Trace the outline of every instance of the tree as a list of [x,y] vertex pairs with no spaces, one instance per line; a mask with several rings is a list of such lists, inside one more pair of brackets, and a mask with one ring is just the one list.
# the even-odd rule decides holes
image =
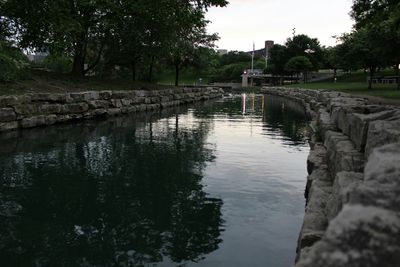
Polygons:
[[228,53],[221,56],[221,58],[220,62],[221,66],[226,65],[237,63],[250,62],[251,60],[251,55],[250,55],[247,53],[240,51],[229,51]]
[[48,52],[52,54],[69,56],[73,57],[72,71],[73,75],[82,76],[95,68],[102,59],[106,59],[105,68],[110,70],[117,64],[130,65],[132,69],[132,76],[136,77],[136,66],[138,62],[147,62],[149,80],[151,80],[153,66],[157,58],[170,51],[171,41],[183,34],[193,35],[206,25],[204,13],[211,6],[224,6],[228,2],[224,0],[188,0],[184,1],[164,0],[147,1],[143,0],[132,1],[126,0],[54,0],[50,1],[42,0],[7,0],[2,7],[2,15],[7,21],[6,25],[11,25],[14,36],[21,47]]
[[353,3],[351,16],[355,19],[355,27],[356,31],[364,31],[360,34],[368,35],[368,41],[373,41],[374,49],[378,56],[380,56],[385,63],[386,66],[396,66],[397,79],[398,83],[398,87],[400,90],[400,82],[398,66],[400,63],[400,52],[398,48],[400,45],[400,2],[397,0],[386,0],[382,1],[370,0],[354,0]]
[[288,58],[300,56],[304,56],[308,58],[312,64],[315,70],[319,69],[322,63],[323,59],[323,52],[320,44],[317,38],[310,38],[309,36],[302,34],[296,35],[288,39],[286,43],[287,50],[286,51]]
[[100,55],[103,46],[105,34],[104,20],[107,15],[107,1],[99,0],[86,0],[78,1],[56,0],[51,1],[39,0],[10,0],[5,2],[4,7],[4,13],[8,20],[13,22],[15,35],[18,38],[19,44],[22,48],[29,48],[59,54],[64,53],[73,56],[73,64],[72,71],[75,75],[82,76],[92,67],[84,68],[88,55],[89,46],[96,47]]
[[285,68],[285,70],[289,72],[295,73],[297,74],[297,78],[299,73],[303,73],[304,82],[308,81],[307,80],[307,71],[311,70],[313,67],[312,63],[311,62],[307,57],[303,56],[297,56],[292,58],[286,63]]
[[276,75],[281,75],[285,73],[285,65],[286,63],[289,59],[286,46],[276,44],[270,49],[269,54],[270,52],[270,58],[268,63],[269,67],[267,68],[266,72],[269,73]]

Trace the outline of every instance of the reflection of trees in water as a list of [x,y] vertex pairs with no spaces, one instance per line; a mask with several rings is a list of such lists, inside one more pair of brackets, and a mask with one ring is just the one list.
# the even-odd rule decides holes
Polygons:
[[236,119],[251,121],[251,118],[262,118],[265,128],[269,132],[277,132],[287,138],[293,145],[306,144],[307,138],[307,122],[304,109],[299,103],[280,97],[267,95],[263,96],[259,95],[252,96],[251,94],[246,96],[246,109],[244,115],[242,109],[243,104],[242,102],[244,98],[241,95],[235,96],[222,102],[217,102],[213,105],[207,107],[200,110],[196,111],[196,117],[204,118],[212,116],[216,114],[221,114],[229,119],[238,120]]
[[270,129],[269,130],[279,129],[283,135],[289,138],[295,145],[300,144],[306,143],[307,135],[307,122],[305,114],[304,109],[300,104],[290,100],[280,97],[267,95],[264,99],[265,113],[264,111],[263,121],[267,124]]
[[221,214],[222,200],[208,197],[201,186],[202,172],[206,161],[213,159],[212,151],[205,148],[204,143],[212,121],[205,119],[197,120],[190,114],[156,121],[160,117],[156,115],[138,120],[119,118],[96,123],[92,122],[81,123],[77,126],[67,125],[24,132],[24,139],[18,139],[24,145],[13,143],[17,139],[11,138],[7,139],[8,143],[16,148],[14,154],[0,156],[1,192],[3,196],[0,200],[3,205],[8,199],[23,206],[22,210],[16,209],[7,215],[0,207],[1,226],[0,233],[0,261],[8,266],[115,266],[139,266],[162,261],[165,256],[176,262],[196,261],[218,248],[222,223]]

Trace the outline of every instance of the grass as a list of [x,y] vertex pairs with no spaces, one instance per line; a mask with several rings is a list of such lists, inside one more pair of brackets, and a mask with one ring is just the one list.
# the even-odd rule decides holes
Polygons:
[[[186,85],[200,85],[198,84],[204,85],[209,83],[209,78],[207,75],[190,72],[182,71],[180,74],[179,80],[179,84],[183,86]],[[156,82],[160,85],[174,85],[175,83],[175,73],[173,72],[165,72],[157,77],[158,82]],[[199,79],[201,78],[202,79],[201,84],[199,80]]]
[[345,92],[354,94],[367,95],[371,96],[387,98],[396,99],[400,99],[400,90],[396,90],[397,86],[396,84],[374,84],[371,90],[368,89],[368,84],[365,82],[336,82],[338,83],[318,82],[320,83],[296,84],[290,85],[286,85],[286,87],[292,87],[310,89],[326,89]]
[[117,80],[101,79],[94,77],[89,77],[77,78],[67,74],[62,74],[49,72],[38,70],[32,70],[28,77],[22,80],[19,80],[15,82],[5,83],[0,83],[0,95],[17,95],[27,93],[58,93],[93,90],[155,90],[168,87],[171,88],[175,88],[173,86],[159,85],[154,83],[136,82],[125,80]]
[[[368,74],[363,72],[355,72],[357,73],[347,74],[339,77],[336,83],[333,82],[332,78],[321,82],[308,83],[304,84],[300,84],[286,85],[286,87],[292,87],[310,89],[326,89],[345,92],[349,93],[354,94],[377,97],[383,98],[390,99],[400,100],[400,90],[397,90],[397,84],[373,84],[372,89],[368,89],[368,85],[367,80]],[[391,70],[385,70],[376,74],[376,76],[382,76],[395,75],[395,73]]]

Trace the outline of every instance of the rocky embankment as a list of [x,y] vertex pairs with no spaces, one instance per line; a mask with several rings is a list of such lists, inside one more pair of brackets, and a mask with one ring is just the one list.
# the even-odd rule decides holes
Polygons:
[[0,97],[0,132],[22,128],[30,128],[40,126],[44,126],[62,122],[92,118],[100,116],[111,116],[151,110],[156,110],[174,106],[206,100],[222,96],[223,92],[220,88],[207,87],[209,88],[189,88],[146,91],[95,91],[72,93],[59,94],[47,93],[27,94],[18,96],[4,96]]
[[308,175],[305,193],[307,201],[303,226],[299,237],[296,267],[364,266],[400,266],[400,111],[398,107],[372,104],[366,99],[338,92],[280,88],[264,88],[263,93],[283,96],[302,103],[310,120],[310,142],[311,150],[307,163]]

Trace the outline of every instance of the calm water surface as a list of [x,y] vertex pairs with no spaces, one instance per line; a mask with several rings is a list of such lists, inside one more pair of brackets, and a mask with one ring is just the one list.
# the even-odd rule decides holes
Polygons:
[[304,192],[306,172],[306,159],[309,150],[306,138],[306,120],[302,109],[298,104],[275,97],[256,95],[244,95],[168,111],[48,127],[0,135],[0,266],[225,266],[291,266],[294,260],[297,237],[301,226],[304,207]]

